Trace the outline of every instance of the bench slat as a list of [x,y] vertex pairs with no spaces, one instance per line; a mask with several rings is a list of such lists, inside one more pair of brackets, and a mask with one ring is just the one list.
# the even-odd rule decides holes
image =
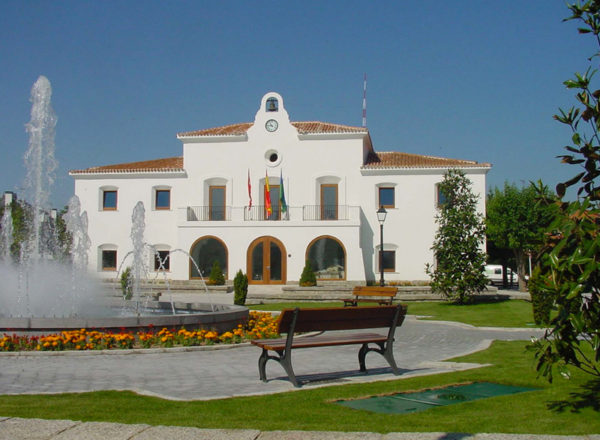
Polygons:
[[[295,328],[295,332],[327,331],[353,329],[382,328],[391,326],[396,310],[396,306],[382,306],[380,307],[364,307],[351,309],[347,308],[326,308],[304,309],[299,310]],[[278,323],[278,333],[287,333],[293,320],[294,309],[284,309],[281,313]]]
[[353,290],[353,295],[368,296],[395,296],[398,290],[396,287],[366,286],[356,286]]
[[[385,342],[388,336],[375,333],[356,333],[358,334],[329,335],[310,336],[298,338],[294,338],[292,348],[306,348],[339,345],[347,345],[369,343],[374,343]],[[278,351],[285,349],[286,343],[286,338],[278,338],[280,339],[258,340],[253,340],[252,344],[269,350]]]

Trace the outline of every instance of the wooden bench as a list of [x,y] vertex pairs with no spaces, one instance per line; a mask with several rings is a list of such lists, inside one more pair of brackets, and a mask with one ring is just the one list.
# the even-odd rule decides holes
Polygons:
[[[398,305],[396,306],[376,306],[356,308],[346,308],[286,309],[281,312],[278,322],[278,332],[287,334],[285,338],[251,340],[252,344],[262,348],[262,353],[259,358],[258,363],[260,380],[267,382],[265,367],[268,360],[274,360],[280,363],[294,386],[300,387],[292,367],[291,354],[293,349],[358,344],[362,346],[358,353],[360,372],[366,372],[365,361],[366,354],[372,351],[379,353],[386,359],[395,375],[399,374],[393,355],[393,345],[395,329],[403,323],[407,310],[406,306]],[[372,329],[373,328],[388,328],[387,336],[376,333],[354,332],[339,332],[343,330]],[[295,332],[325,332],[334,331],[311,336],[296,336]],[[277,356],[269,355],[270,351],[275,352]],[[373,343],[375,347],[368,345]]]
[[355,286],[352,293],[353,297],[344,299],[344,306],[357,306],[359,302],[373,302],[382,305],[391,305],[394,298],[397,293],[397,287],[365,286]]

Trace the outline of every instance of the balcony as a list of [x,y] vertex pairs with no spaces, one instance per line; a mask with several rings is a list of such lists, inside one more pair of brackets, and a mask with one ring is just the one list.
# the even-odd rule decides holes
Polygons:
[[268,216],[264,205],[253,205],[252,207],[244,206],[227,206],[221,207],[199,206],[189,206],[178,209],[180,222],[189,223],[227,222],[237,226],[247,222],[281,222],[281,227],[285,224],[289,226],[293,223],[297,225],[304,222],[317,222],[325,224],[330,222],[332,227],[340,221],[360,222],[360,207],[344,205],[316,205],[288,206],[286,211],[282,212],[279,206],[273,206],[272,214]]
[[187,221],[231,221],[231,206],[221,206],[217,207],[213,206],[188,206],[187,209]]
[[274,206],[270,215],[268,215],[265,206],[259,205],[257,206],[245,207],[244,212],[244,221],[286,221],[290,220],[289,208],[284,212],[282,212],[279,206]]
[[348,205],[304,205],[302,214],[304,221],[320,221],[343,220],[348,220]]

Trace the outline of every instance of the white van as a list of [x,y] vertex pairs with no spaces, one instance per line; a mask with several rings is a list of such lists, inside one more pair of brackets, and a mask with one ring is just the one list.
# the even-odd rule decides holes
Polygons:
[[[489,280],[490,284],[495,285],[503,285],[503,265],[486,265],[484,270],[485,274]],[[511,276],[512,278],[512,283],[516,285],[518,282],[518,274],[511,269],[512,268],[507,268],[507,281],[510,286],[511,282]]]

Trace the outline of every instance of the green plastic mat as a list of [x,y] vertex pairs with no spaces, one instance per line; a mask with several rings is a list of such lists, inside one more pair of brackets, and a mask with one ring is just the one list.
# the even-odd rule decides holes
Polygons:
[[434,407],[455,404],[485,398],[537,390],[537,388],[520,387],[483,382],[473,383],[472,384],[451,386],[443,388],[407,393],[401,393],[385,396],[377,396],[355,400],[337,401],[336,403],[347,407],[379,413],[396,414],[408,413],[426,410]]

